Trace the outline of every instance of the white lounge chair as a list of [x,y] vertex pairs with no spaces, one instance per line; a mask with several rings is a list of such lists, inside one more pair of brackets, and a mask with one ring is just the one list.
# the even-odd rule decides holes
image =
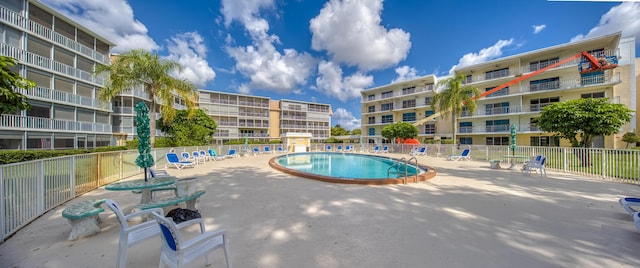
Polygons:
[[205,150],[200,150],[199,152],[199,156],[204,158],[206,163],[207,160],[209,160],[213,159],[209,156]]
[[[224,252],[227,268],[231,268],[231,262],[229,256],[229,251],[227,245],[228,242],[225,230],[220,230],[213,232],[205,230],[204,221],[200,218],[193,219],[176,225],[172,220],[164,217],[161,213],[152,212],[160,228],[162,236],[162,241],[160,263],[160,268],[166,265],[170,267],[182,267],[203,256],[205,257],[205,263],[208,267],[211,263],[208,254],[217,248],[222,248]],[[180,226],[199,224],[200,228],[200,234],[186,241],[180,232]]]
[[633,214],[632,215],[634,222],[635,225],[637,230],[640,231],[640,212],[636,212]]
[[274,152],[274,151],[271,150],[269,146],[265,146],[264,149],[263,153],[264,152],[266,154],[270,154]]
[[469,161],[471,160],[470,155],[470,149],[464,149],[460,155],[450,155],[445,159],[454,161],[463,160]]
[[382,150],[381,149],[380,153],[388,153],[388,146],[384,146]]
[[328,152],[332,150],[332,149],[331,145],[327,145],[326,147],[326,151],[328,151]]
[[280,153],[285,153],[285,152],[281,146],[280,145],[277,149],[277,152]]
[[206,161],[206,159],[204,155],[202,157],[198,151],[193,151],[192,154],[193,158],[196,163],[196,164],[200,164],[200,163],[204,164]]
[[374,146],[373,151],[371,152],[375,153],[379,153],[380,151],[380,146],[376,146],[378,145]]
[[640,198],[630,197],[624,197],[619,199],[619,202],[623,207],[629,214],[633,214],[639,211],[639,210],[632,208],[635,207],[640,207]]
[[162,214],[163,210],[160,208],[145,210],[125,215],[119,205],[114,201],[107,198],[105,202],[108,206],[115,214],[120,225],[120,233],[116,267],[121,268],[126,267],[127,252],[129,248],[149,238],[154,237],[160,233],[160,229],[155,221],[148,221],[130,226],[128,222],[132,218],[150,215],[154,212]]
[[411,152],[410,155],[415,156],[421,156],[426,154],[426,147],[423,147],[421,148]]
[[181,169],[185,167],[193,167],[195,166],[194,162],[188,161],[181,161],[176,153],[166,153],[167,163],[165,167],[166,168],[173,166],[177,168],[177,169]]
[[524,166],[523,164],[523,171],[528,174],[531,174],[531,171],[535,171],[539,173],[540,173],[541,176],[546,176],[546,171],[545,167],[546,157],[542,156],[538,157],[532,161],[528,161]]
[[234,149],[230,149],[227,155],[225,155],[225,158],[235,158],[240,157],[238,156],[240,155],[236,154],[236,150]]
[[208,151],[210,158],[217,161],[218,160],[222,160],[226,157],[222,156],[218,156],[216,152],[214,151],[216,150],[210,149]]

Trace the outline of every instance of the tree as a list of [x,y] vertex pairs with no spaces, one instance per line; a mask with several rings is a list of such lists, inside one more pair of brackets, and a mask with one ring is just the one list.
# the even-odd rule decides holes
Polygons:
[[161,116],[164,124],[167,125],[174,119],[176,113],[173,107],[175,102],[173,93],[177,93],[185,101],[189,110],[194,106],[194,102],[196,91],[194,85],[187,81],[174,78],[170,74],[174,72],[180,72],[184,69],[180,64],[174,61],[159,58],[157,54],[154,55],[147,51],[140,49],[127,52],[117,56],[113,61],[111,65],[99,65],[96,69],[96,74],[103,74],[108,73],[110,77],[108,85],[101,90],[99,94],[99,98],[104,101],[109,102],[116,96],[123,91],[131,89],[142,84],[145,90],[150,96],[151,101],[150,114],[150,119],[151,143],[153,144],[155,138],[156,122],[155,114],[157,110],[157,106],[161,104]]
[[481,93],[476,87],[470,86],[463,86],[463,82],[466,81],[466,75],[459,73],[454,76],[440,81],[438,83],[438,87],[446,87],[444,90],[438,93],[433,96],[431,105],[432,109],[441,113],[443,118],[446,119],[450,115],[452,119],[452,130],[453,132],[452,139],[456,142],[457,122],[457,118],[461,116],[463,107],[466,107],[469,113],[473,114],[475,112],[476,108],[475,98],[479,97]]
[[349,131],[343,128],[341,125],[338,124],[331,128],[331,136],[343,136],[350,135]]
[[169,124],[165,124],[163,120],[159,120],[158,125],[161,130],[171,137],[174,146],[195,146],[208,145],[211,141],[217,126],[216,122],[201,109],[197,109],[193,111],[182,110],[177,111],[174,120]]
[[16,72],[9,68],[17,64],[17,60],[4,56],[0,56],[0,114],[12,114],[19,110],[27,110],[31,108],[31,105],[27,102],[27,97],[15,91],[18,89],[29,89],[38,85],[34,82],[22,77]]
[[352,135],[361,135],[361,129],[354,129],[351,131]]
[[628,148],[629,144],[632,143],[636,143],[640,142],[640,136],[633,132],[628,132],[623,135],[622,140],[623,142],[627,143],[626,147],[624,148]]
[[545,106],[539,116],[532,121],[543,131],[554,133],[555,136],[569,140],[573,147],[582,147],[586,148],[590,147],[595,136],[608,136],[617,133],[622,126],[630,122],[633,111],[622,104],[617,104],[609,103],[608,99],[604,98],[584,98],[555,103]]
[[386,138],[392,141],[398,138],[403,139],[413,138],[417,137],[419,131],[417,127],[409,123],[405,122],[396,122],[398,123],[391,124],[384,127],[381,131],[381,135]]

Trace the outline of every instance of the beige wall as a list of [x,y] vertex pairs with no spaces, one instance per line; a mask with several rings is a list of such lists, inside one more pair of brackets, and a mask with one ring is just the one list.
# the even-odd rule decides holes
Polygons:
[[269,128],[268,130],[269,138],[274,139],[280,139],[280,116],[281,112],[280,105],[280,101],[272,100],[271,100],[269,104]]

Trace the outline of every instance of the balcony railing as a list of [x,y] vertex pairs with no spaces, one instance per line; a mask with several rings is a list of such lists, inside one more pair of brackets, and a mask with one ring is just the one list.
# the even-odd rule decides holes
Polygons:
[[94,76],[92,73],[78,69],[73,67],[27,51],[9,45],[4,43],[0,43],[0,55],[11,57],[16,59],[21,62],[25,62],[51,71],[78,79],[101,86],[105,86],[105,79],[102,77]]
[[17,91],[31,99],[38,99],[40,100],[57,102],[71,105],[89,107],[89,108],[105,110],[111,110],[112,108],[111,103],[108,104],[93,98],[77,95],[62,91],[55,90],[47,88],[40,87],[36,87],[28,90],[20,89]]
[[150,101],[151,99],[150,94],[143,89],[142,86],[137,86],[136,88],[123,91],[118,94],[120,96],[132,96],[136,97]]
[[618,83],[621,82],[620,75],[618,72],[613,75],[605,75],[584,77],[580,79],[574,80],[562,79],[559,81],[554,81],[537,84],[527,85],[523,85],[523,92],[533,92],[553,90],[561,90],[582,87],[598,85],[614,83]]
[[15,12],[4,7],[0,7],[0,20],[18,27],[26,31],[34,34],[51,41],[56,44],[62,46],[86,56],[106,65],[110,64],[110,59],[108,56],[96,51],[54,31],[42,25],[28,19]]
[[109,124],[92,123],[88,122],[74,121],[63,120],[47,118],[2,114],[0,118],[0,128],[5,128],[15,130],[41,130],[58,131],[81,132],[112,133],[112,126]]
[[386,94],[385,96],[375,96],[371,98],[367,97],[366,98],[362,98],[362,102],[364,103],[387,99],[394,97],[402,96],[406,96],[414,94],[419,94],[425,92],[432,92],[434,88],[434,85],[429,85],[418,87],[416,87],[414,91],[410,93],[394,92],[390,94]]
[[[113,107],[113,113],[116,114],[124,114],[133,115],[134,113],[133,107],[132,107],[117,106]],[[156,118],[158,118],[157,116]]]

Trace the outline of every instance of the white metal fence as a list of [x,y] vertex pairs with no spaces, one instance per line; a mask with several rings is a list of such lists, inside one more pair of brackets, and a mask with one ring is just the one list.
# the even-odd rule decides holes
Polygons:
[[[14,233],[48,211],[78,196],[115,181],[142,173],[142,169],[135,165],[135,159],[139,153],[135,150],[68,156],[10,164],[0,166],[0,243]],[[471,160],[486,161],[493,159],[506,160],[505,156],[514,154],[528,156],[543,155],[547,157],[547,169],[566,173],[575,174],[640,185],[640,150],[621,150],[617,149],[538,147],[520,146],[513,153],[508,146],[418,145],[427,147],[427,155],[437,157],[460,154],[463,148],[471,148]],[[271,151],[276,151],[280,144],[251,144],[247,145],[235,145],[173,148],[177,153],[213,149],[220,155],[226,155],[229,149],[235,149],[239,153],[243,153],[245,147],[258,147],[262,152],[265,146],[269,146]],[[152,150],[158,168],[164,167],[166,160],[165,154],[171,149],[159,148]],[[409,153],[414,145],[395,145],[387,144],[391,153]],[[344,143],[343,148],[347,145],[353,145],[356,152],[370,152],[375,146],[370,144],[352,144]],[[312,144],[310,151],[325,151],[326,144]],[[334,151],[340,144],[331,144]]]

